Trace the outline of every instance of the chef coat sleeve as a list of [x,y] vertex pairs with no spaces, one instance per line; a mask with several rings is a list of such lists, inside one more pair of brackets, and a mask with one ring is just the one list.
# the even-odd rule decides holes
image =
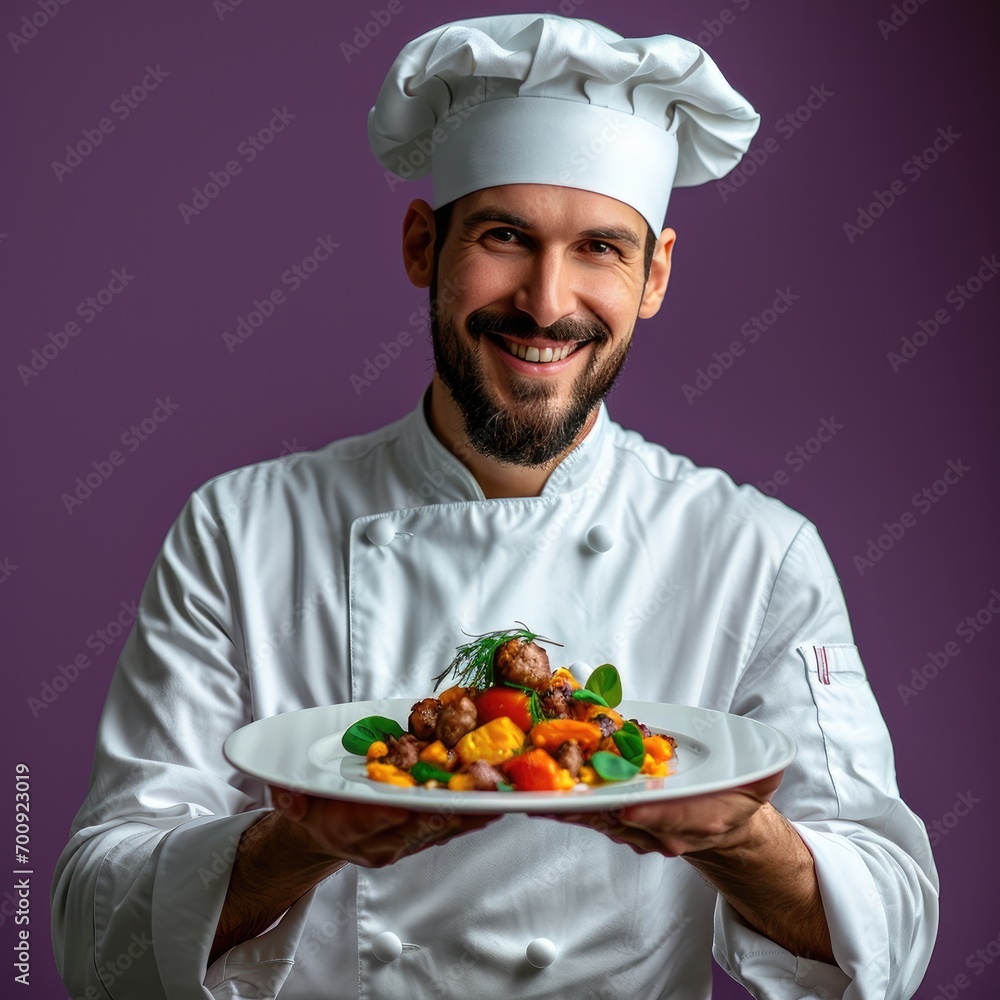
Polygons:
[[924,825],[899,798],[891,742],[853,639],[841,588],[829,558],[813,524],[805,522],[789,546],[761,612],[762,622],[729,710],[769,724],[790,734],[798,744],[797,758],[788,769],[772,802],[794,825],[813,856],[837,966],[797,957],[745,926],[720,895],[716,910],[714,954],[720,965],[756,996],[782,1000],[797,1000],[804,995],[859,1000],[908,998],[916,991],[929,961],[937,927],[938,879]]
[[225,537],[203,501],[195,493],[172,528],[145,587],[134,626],[117,665],[101,719],[89,793],[74,823],[72,837],[57,865],[52,888],[53,951],[62,977],[74,996],[95,1000],[140,996],[146,1000],[217,997],[265,998],[275,996],[288,974],[312,895],[304,897],[264,934],[231,950],[207,970],[208,957],[241,833],[263,814],[264,788],[236,771],[221,754],[224,741],[234,730],[251,721],[250,691],[240,625],[239,593]]

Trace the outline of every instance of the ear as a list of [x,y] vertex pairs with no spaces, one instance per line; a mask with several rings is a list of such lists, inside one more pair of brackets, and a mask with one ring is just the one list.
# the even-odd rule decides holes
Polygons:
[[433,211],[430,205],[421,198],[411,202],[403,222],[402,243],[404,265],[410,280],[417,287],[422,288],[430,286],[433,275],[433,253],[435,237],[435,227]]
[[649,276],[646,283],[638,314],[639,318],[645,319],[653,317],[658,311],[665,294],[671,270],[672,252],[676,239],[676,232],[668,227],[662,231],[656,243],[652,259]]

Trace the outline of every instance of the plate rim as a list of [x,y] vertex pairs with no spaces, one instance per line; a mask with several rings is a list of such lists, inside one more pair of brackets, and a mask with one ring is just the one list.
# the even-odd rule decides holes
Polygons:
[[[757,719],[693,705],[624,699],[619,707],[641,719],[641,707],[636,711],[630,706],[645,706],[729,719],[766,733],[781,746],[778,764],[742,773],[735,779],[722,777],[699,783],[689,791],[665,786],[649,788],[647,782],[658,780],[669,782],[669,778],[623,784],[620,791],[609,789],[597,795],[580,792],[551,792],[547,791],[500,793],[488,791],[455,792],[444,789],[399,788],[389,785],[368,787],[359,783],[357,795],[349,789],[333,791],[300,784],[285,783],[260,769],[251,770],[233,758],[234,746],[247,738],[247,732],[271,724],[275,719],[306,714],[323,714],[335,709],[355,708],[359,710],[358,719],[368,714],[388,714],[387,709],[412,705],[414,697],[396,697],[313,706],[263,717],[237,729],[225,740],[222,750],[225,759],[238,770],[270,785],[288,788],[321,798],[367,805],[391,805],[422,813],[441,812],[443,806],[456,806],[448,811],[457,813],[600,812],[634,805],[696,797],[747,785],[773,775],[787,768],[797,756],[797,744],[791,735]],[[710,742],[698,736],[699,741],[711,748]],[[671,728],[656,722],[656,728]],[[415,792],[427,797],[414,797]]]

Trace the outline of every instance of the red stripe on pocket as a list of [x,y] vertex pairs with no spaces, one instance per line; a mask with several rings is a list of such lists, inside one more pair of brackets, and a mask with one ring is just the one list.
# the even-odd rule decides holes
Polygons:
[[814,647],[814,653],[816,660],[818,678],[821,683],[829,685],[830,681],[827,655],[825,647]]

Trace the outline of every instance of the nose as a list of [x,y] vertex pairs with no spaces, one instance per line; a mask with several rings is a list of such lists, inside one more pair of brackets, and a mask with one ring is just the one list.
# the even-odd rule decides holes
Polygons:
[[539,251],[525,265],[525,269],[514,297],[514,306],[531,316],[539,327],[548,327],[558,320],[573,314],[577,308],[577,297],[572,284],[571,268],[556,247]]

